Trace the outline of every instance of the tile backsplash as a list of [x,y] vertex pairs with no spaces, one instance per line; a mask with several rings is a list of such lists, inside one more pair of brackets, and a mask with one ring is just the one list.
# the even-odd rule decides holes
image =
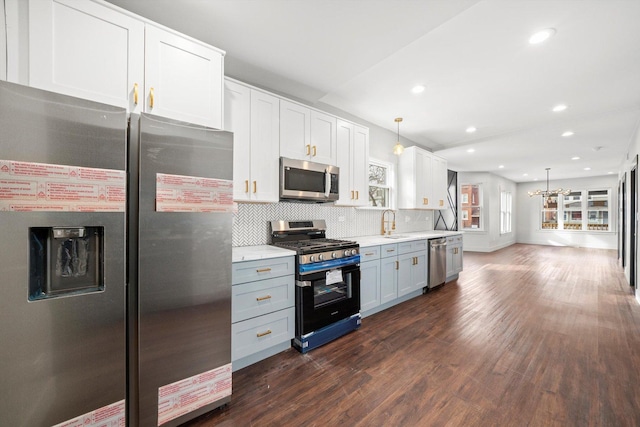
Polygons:
[[[237,203],[238,209],[233,219],[233,227],[232,242],[233,246],[245,246],[269,244],[270,240],[270,227],[269,222],[273,220],[302,220],[325,219],[327,226],[327,238],[342,238],[380,234],[382,210],[362,209],[347,207],[338,207],[328,204],[286,203],[282,202],[270,204]],[[419,210],[396,210],[396,233],[433,230],[433,211]]]

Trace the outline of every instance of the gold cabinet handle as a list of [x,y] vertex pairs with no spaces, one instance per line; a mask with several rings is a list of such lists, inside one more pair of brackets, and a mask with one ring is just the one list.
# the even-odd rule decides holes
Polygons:
[[311,146],[310,145],[306,145],[306,155],[310,155]]
[[152,87],[150,88],[149,97],[149,107],[152,108],[154,107],[154,88]]
[[359,200],[359,192],[360,191],[356,190],[356,200]]
[[257,269],[256,272],[259,273],[263,272],[267,272],[271,271],[271,268],[265,268],[261,269]]
[[249,181],[247,180],[245,180],[245,193],[248,193],[249,191]]
[[355,199],[354,198],[354,192],[355,191],[351,190],[351,200]]
[[133,95],[134,101],[134,105],[136,105],[138,104],[139,92],[139,87],[137,83],[134,84]]
[[443,200],[439,200],[439,206],[442,206],[440,207],[444,206],[444,201]]
[[257,191],[257,181],[253,181],[253,193],[255,194]]
[[316,156],[317,154],[316,146],[315,145],[311,148],[313,148],[313,156]]
[[257,296],[256,301],[262,301],[267,300],[272,298],[271,295],[265,295],[267,296],[258,297]]
[[372,256],[376,253],[365,253],[365,256]]
[[259,333],[257,333],[257,337],[261,337],[271,334],[272,332],[271,330],[267,330],[267,331]]
[[387,251],[386,249],[387,253],[395,252],[395,249],[387,249]]
[[395,261],[396,265],[396,270],[399,270],[399,261]]

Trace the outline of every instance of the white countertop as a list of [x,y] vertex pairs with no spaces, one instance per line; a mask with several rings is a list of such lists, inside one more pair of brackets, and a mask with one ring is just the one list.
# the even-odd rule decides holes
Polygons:
[[395,243],[406,241],[437,238],[464,234],[460,231],[430,230],[430,231],[399,233],[392,232],[391,237],[379,235],[348,237],[343,240],[350,240],[355,241],[362,247],[374,246]]
[[232,262],[252,261],[255,260],[293,256],[296,254],[294,251],[269,245],[259,245],[255,246],[232,247]]
[[[391,238],[380,235],[375,235],[341,238],[341,240],[349,240],[357,242],[362,247],[375,246],[406,241],[444,237],[464,234],[460,231],[433,230],[429,231],[400,233],[392,233]],[[251,261],[263,259],[276,258],[296,255],[295,251],[269,245],[258,245],[254,246],[232,247],[232,262],[236,262]]]

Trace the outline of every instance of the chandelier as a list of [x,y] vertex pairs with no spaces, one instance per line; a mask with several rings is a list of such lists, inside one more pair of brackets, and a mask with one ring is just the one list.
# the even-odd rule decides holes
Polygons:
[[546,168],[547,180],[546,190],[540,190],[540,189],[533,191],[529,191],[528,194],[531,197],[535,196],[540,195],[545,199],[545,206],[552,202],[551,198],[560,195],[560,194],[565,195],[569,195],[572,191],[569,189],[564,189],[560,188],[553,190],[549,190],[549,174],[550,168]]
[[400,118],[396,118],[395,121],[397,124],[397,141],[394,147],[393,148],[393,153],[396,155],[400,155],[403,153],[404,149],[403,145],[400,142],[399,129],[400,123],[404,119]]

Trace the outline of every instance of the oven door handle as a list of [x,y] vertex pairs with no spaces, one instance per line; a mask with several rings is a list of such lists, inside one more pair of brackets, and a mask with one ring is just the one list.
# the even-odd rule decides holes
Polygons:
[[304,274],[316,272],[325,270],[329,270],[342,267],[359,264],[360,260],[360,255],[357,255],[346,258],[342,258],[323,262],[321,262],[310,264],[304,264],[299,266],[299,273]]

